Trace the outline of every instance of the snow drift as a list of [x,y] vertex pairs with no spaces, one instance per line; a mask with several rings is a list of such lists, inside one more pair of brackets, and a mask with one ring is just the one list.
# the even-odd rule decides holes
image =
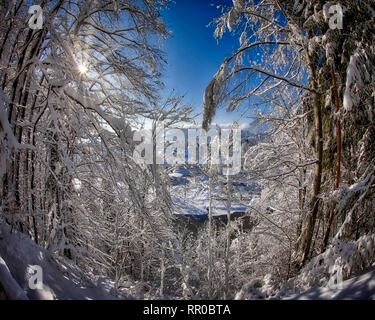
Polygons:
[[[12,276],[19,286],[26,294],[29,299],[36,300],[103,300],[116,299],[103,288],[95,284],[94,279],[85,274],[76,266],[71,262],[61,259],[57,260],[51,253],[37,245],[25,235],[14,231],[11,234],[9,225],[2,224],[0,227],[0,256],[7,265],[1,264],[2,269],[8,267]],[[33,290],[29,288],[28,273],[29,268],[34,265],[38,265],[42,268],[43,274],[43,289],[37,289]],[[0,278],[3,288],[5,288],[4,282]]]

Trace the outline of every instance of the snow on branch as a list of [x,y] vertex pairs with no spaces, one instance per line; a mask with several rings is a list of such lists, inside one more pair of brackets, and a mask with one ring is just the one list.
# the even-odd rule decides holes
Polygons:
[[123,119],[113,117],[105,113],[99,106],[92,103],[86,95],[84,99],[79,96],[76,91],[69,87],[65,87],[64,90],[65,95],[75,102],[82,106],[83,108],[91,110],[98,114],[116,133],[120,138],[128,136],[128,137],[132,136],[131,128],[129,126]]
[[253,66],[246,66],[233,70],[228,76],[228,78],[233,75],[240,72],[248,70],[255,71],[263,74],[276,79],[283,81],[292,86],[312,92],[316,92],[316,91],[309,87],[299,83],[297,83],[287,78],[273,73],[263,69]]
[[359,93],[362,88],[367,84],[371,82],[372,75],[371,74],[371,66],[373,59],[375,55],[375,46],[370,46],[365,49],[361,44],[353,54],[350,58],[350,61],[347,68],[347,72],[345,88],[343,102],[343,106],[345,111],[351,111],[353,107],[358,105],[361,100]]
[[225,81],[227,72],[227,64],[229,60],[227,58],[222,64],[217,72],[207,87],[204,94],[203,111],[203,117],[202,128],[206,130],[212,121],[213,117],[215,116],[217,105],[219,101],[219,97]]
[[371,187],[375,180],[375,170],[369,167],[363,175],[360,180],[360,181],[341,191],[342,196],[339,200],[340,206],[339,210],[342,211],[345,206],[356,194],[360,194],[359,198],[355,202],[355,203],[347,214],[343,223],[334,238],[339,239],[343,238],[349,231],[354,221],[354,216],[355,212],[358,208],[367,195],[371,191]]
[[6,109],[6,99],[5,95],[1,89],[0,90],[0,121],[2,130],[5,135],[5,136],[8,141],[9,146],[17,149],[19,146],[19,144],[16,138],[13,133],[12,129],[8,121],[8,119]]
[[232,59],[240,54],[244,51],[254,48],[258,46],[265,45],[286,45],[286,46],[290,45],[294,45],[301,46],[300,44],[296,43],[292,43],[289,41],[258,41],[260,42],[255,42],[249,45],[242,47],[235,52],[228,60],[228,61]]
[[4,162],[8,157],[7,150],[12,149],[20,150],[21,149],[28,149],[35,150],[34,146],[27,144],[20,144],[14,135],[12,128],[8,120],[6,109],[6,104],[7,100],[4,93],[0,88],[0,136],[2,141],[2,145],[3,150],[1,150],[0,155],[1,155],[0,160],[1,158],[0,174],[3,174],[2,170],[5,170],[6,166]]
[[[263,80],[260,85],[240,100],[250,97],[254,93],[259,90],[268,79],[271,78],[281,81],[278,83],[284,82],[291,86],[311,92],[315,92],[313,89],[301,83],[296,82],[286,76],[280,75],[255,66],[244,66],[239,68],[235,68],[228,74],[228,63],[235,58],[240,55],[245,51],[264,45],[281,45],[286,46],[295,45],[300,46],[300,44],[292,43],[289,41],[258,41],[249,45],[242,47],[230,56],[226,58],[213,78],[207,87],[204,94],[203,113],[203,120],[202,127],[206,130],[215,115],[217,106],[220,101],[220,95],[222,92],[226,81],[236,74],[247,70],[259,73],[267,76],[266,80]],[[232,109],[233,110],[237,108],[229,105],[228,110]]]

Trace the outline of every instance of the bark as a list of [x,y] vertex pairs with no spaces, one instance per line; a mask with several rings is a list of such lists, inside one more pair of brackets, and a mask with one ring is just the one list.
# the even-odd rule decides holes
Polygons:
[[308,58],[310,75],[312,84],[314,90],[312,93],[314,113],[315,139],[315,149],[317,160],[314,171],[314,180],[310,205],[310,211],[307,217],[305,227],[302,236],[302,242],[299,265],[304,265],[309,257],[314,230],[319,207],[319,197],[321,188],[322,172],[323,148],[322,112],[321,107],[321,98],[317,90],[319,88],[316,76],[315,68],[309,56]]
[[[13,23],[23,3],[23,1],[20,1],[20,2],[17,6],[15,5],[11,18],[9,18],[8,24],[8,28],[6,32],[4,34],[0,48],[0,59],[2,58],[7,41],[10,35],[13,28],[14,28]],[[17,44],[17,41],[16,42]]]
[[165,249],[163,244],[162,253],[162,254],[160,262],[160,267],[161,273],[160,278],[161,276],[160,283],[160,295],[163,296],[164,294],[164,289],[165,273],[166,269],[165,264]]
[[[331,71],[333,86],[335,101],[336,111],[337,115],[336,124],[337,148],[337,153],[336,172],[334,185],[334,189],[337,190],[339,186],[340,182],[341,159],[342,149],[341,127],[341,123],[339,115],[340,107],[340,103],[338,90],[335,72],[334,66],[331,64]],[[323,241],[321,250],[322,252],[326,249],[328,242],[331,229],[334,218],[335,208],[333,204],[330,209],[330,213]]]
[[208,253],[208,260],[209,265],[208,266],[208,275],[209,293],[209,297],[211,300],[213,292],[212,269],[213,258],[212,249],[212,211],[213,199],[212,190],[213,186],[212,179],[212,174],[210,169],[209,176],[209,210],[208,214],[209,226],[209,237],[208,242],[209,240],[208,248],[209,252]]
[[229,299],[229,273],[230,255],[231,233],[231,205],[232,201],[231,196],[232,191],[231,188],[231,178],[228,172],[227,177],[227,216],[226,237],[226,241],[225,262],[225,288],[224,299]]

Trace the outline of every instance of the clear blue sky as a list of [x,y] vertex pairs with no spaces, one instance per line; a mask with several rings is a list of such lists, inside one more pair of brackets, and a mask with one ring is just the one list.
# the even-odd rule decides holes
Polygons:
[[[232,0],[176,0],[175,3],[171,3],[168,10],[163,10],[162,15],[168,27],[173,33],[173,37],[167,40],[164,49],[167,54],[168,65],[166,67],[164,81],[168,90],[175,88],[177,94],[185,94],[185,101],[193,104],[197,113],[202,111],[203,94],[205,89],[225,57],[238,48],[239,44],[238,38],[226,32],[223,38],[218,41],[213,37],[214,26],[206,27],[210,22],[221,14],[221,9],[216,8],[216,4],[232,4]],[[228,123],[238,119],[239,113],[226,113],[225,110],[218,110],[214,122],[217,123]],[[241,124],[250,120],[242,120]],[[215,7],[210,5],[215,3]]]

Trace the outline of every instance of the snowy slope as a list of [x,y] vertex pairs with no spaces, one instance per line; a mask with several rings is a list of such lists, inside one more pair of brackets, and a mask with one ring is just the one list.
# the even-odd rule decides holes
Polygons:
[[375,267],[373,270],[364,274],[360,276],[349,279],[343,282],[342,288],[333,289],[317,287],[309,290],[300,294],[287,298],[285,300],[375,300]]
[[[101,300],[116,299],[102,288],[95,285],[93,281],[78,268],[74,264],[67,261],[56,261],[50,252],[38,246],[24,234],[13,232],[11,235],[9,226],[4,224],[0,226],[0,255],[4,260],[15,279],[30,299],[45,300],[55,299],[70,300]],[[42,267],[43,273],[43,282],[44,286],[43,290],[33,290],[29,288],[27,273],[28,268],[33,265],[38,265]]]

